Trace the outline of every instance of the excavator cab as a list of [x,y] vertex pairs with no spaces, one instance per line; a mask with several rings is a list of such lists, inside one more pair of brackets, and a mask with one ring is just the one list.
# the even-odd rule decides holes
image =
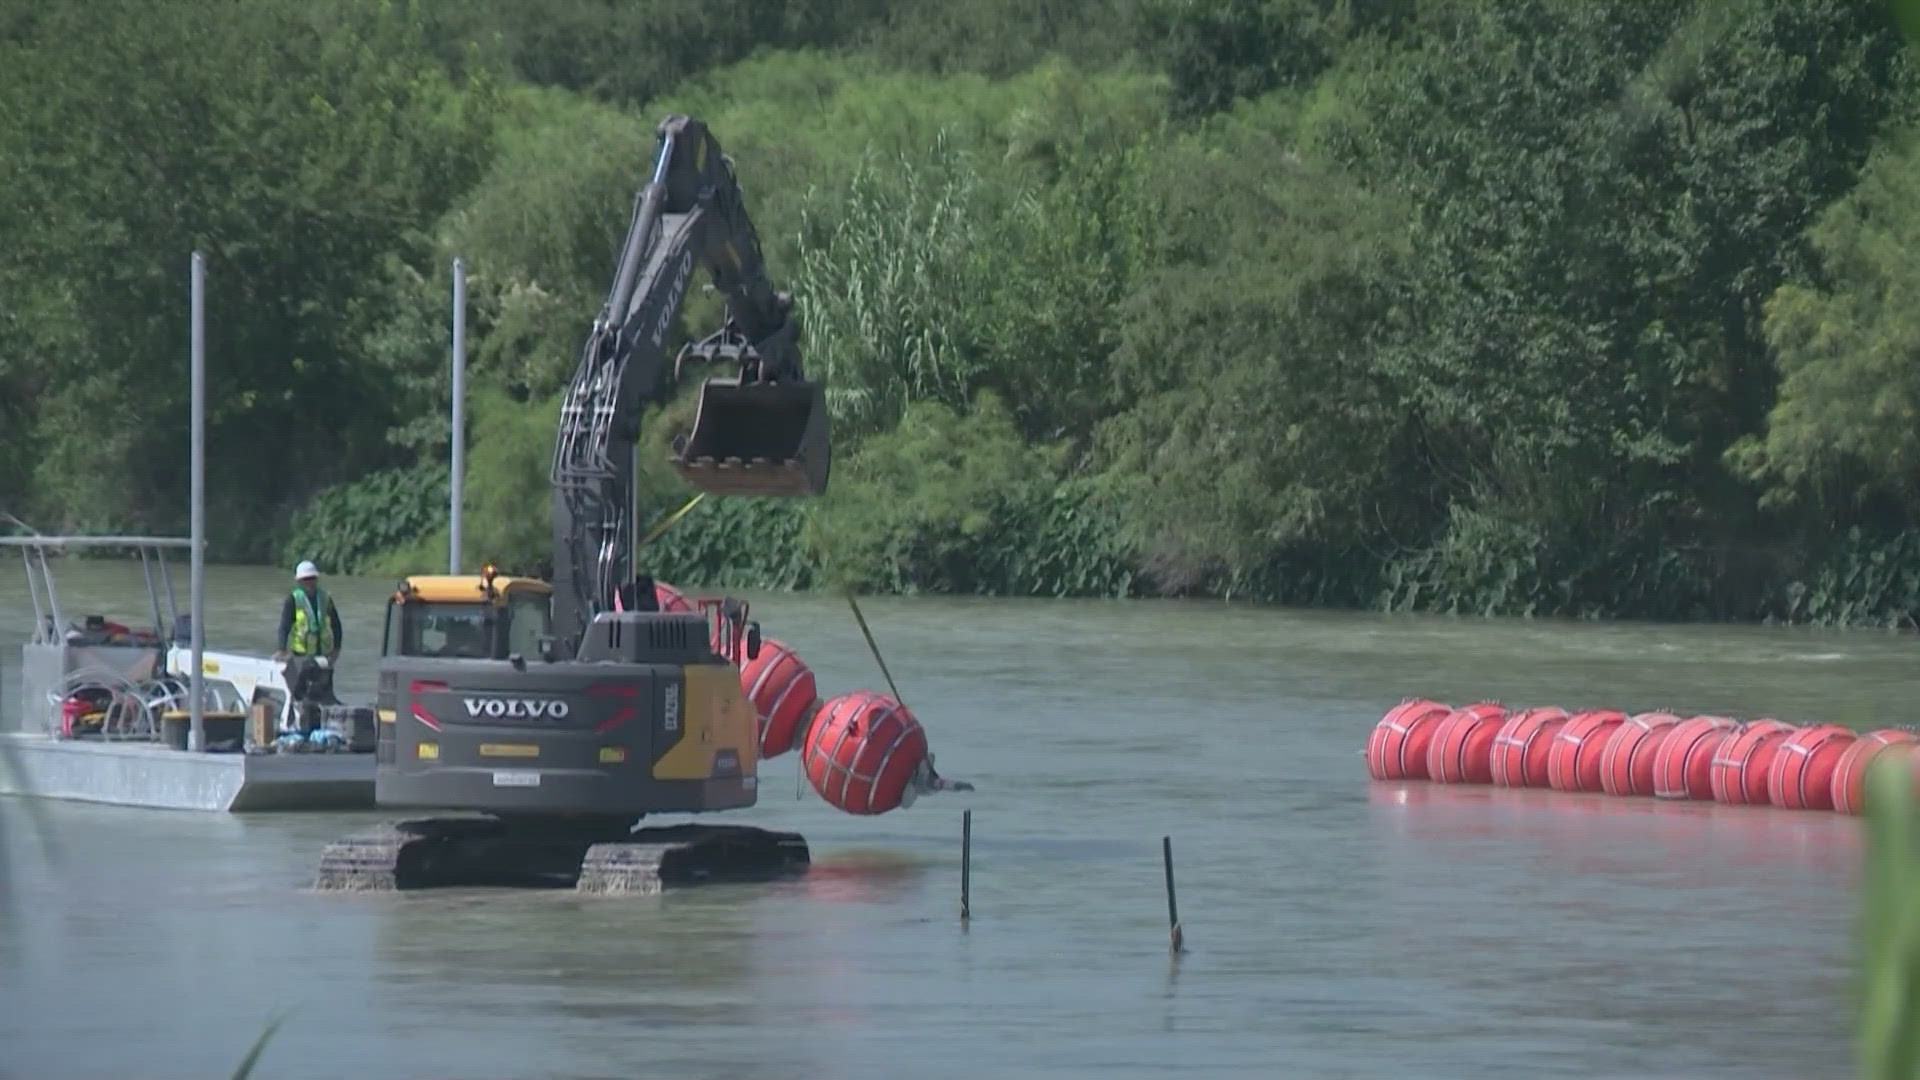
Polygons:
[[420,575],[406,578],[388,601],[388,615],[382,654],[387,657],[469,660],[505,660],[516,655],[527,659],[540,655],[541,643],[551,634],[550,585],[536,579],[497,575],[490,566],[479,576]]
[[675,436],[670,459],[675,470],[692,488],[713,494],[755,497],[813,497],[825,493],[830,469],[829,421],[823,385],[813,382],[748,382],[736,377],[709,379],[702,385],[691,431]]

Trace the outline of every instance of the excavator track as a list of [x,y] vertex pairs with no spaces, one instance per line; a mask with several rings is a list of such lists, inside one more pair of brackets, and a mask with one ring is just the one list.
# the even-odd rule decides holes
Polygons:
[[761,881],[803,873],[811,863],[806,841],[797,833],[773,831],[746,826],[688,825],[639,830],[626,840],[593,844],[585,853],[575,887],[580,893],[653,895],[669,888],[715,881]]
[[810,864],[809,849],[801,835],[749,827],[693,824],[640,829],[619,840],[606,840],[588,833],[571,835],[513,829],[508,823],[488,816],[389,821],[326,845],[313,888],[332,892],[375,892],[475,886],[568,888],[587,894],[655,895],[671,888],[714,882],[770,880],[804,873]]

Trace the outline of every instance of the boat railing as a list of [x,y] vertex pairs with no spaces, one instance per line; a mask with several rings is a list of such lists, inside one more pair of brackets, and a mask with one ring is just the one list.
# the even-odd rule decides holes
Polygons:
[[[117,535],[59,536],[38,534],[0,537],[0,548],[19,549],[26,570],[34,623],[23,648],[19,708],[22,728],[59,737],[115,741],[160,741],[167,738],[162,719],[188,710],[192,661],[190,622],[180,612],[166,553],[191,548],[192,542],[185,538]],[[135,553],[142,568],[153,626],[141,629],[93,614],[69,623],[53,570],[57,557],[78,552]],[[279,667],[269,659],[203,652],[203,708],[210,713],[244,712],[256,701],[273,699],[282,721],[291,707]]]
[[73,632],[60,629],[67,624],[49,555],[80,551],[133,552],[141,561],[156,638],[186,630],[181,621],[166,551],[191,549],[191,539],[172,537],[112,536],[59,536],[37,535],[0,537],[0,546],[19,550],[27,576],[30,600],[34,611],[34,628],[28,642],[35,644],[60,644]]

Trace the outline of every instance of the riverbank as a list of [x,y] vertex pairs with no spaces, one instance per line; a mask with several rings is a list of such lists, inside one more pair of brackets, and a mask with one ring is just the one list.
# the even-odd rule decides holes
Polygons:
[[[1049,495],[1005,494],[973,515],[917,516],[875,521],[829,502],[821,506],[712,500],[669,530],[646,554],[649,572],[683,587],[808,592],[854,587],[863,594],[1129,599],[1189,597],[1321,609],[1560,619],[1772,624],[1908,629],[1920,612],[1920,536],[1905,533],[1879,539],[1853,534],[1811,539],[1673,542],[1654,536],[1601,540],[1517,534],[1508,544],[1475,549],[1448,543],[1383,550],[1359,546],[1286,551],[1250,565],[1192,564],[1142,554],[1118,515],[1078,489],[1062,487]],[[358,559],[362,572],[396,574],[444,562],[445,532],[438,530],[404,546]],[[524,569],[547,572],[541,547],[529,544],[514,552]],[[488,551],[499,566],[516,561]]]

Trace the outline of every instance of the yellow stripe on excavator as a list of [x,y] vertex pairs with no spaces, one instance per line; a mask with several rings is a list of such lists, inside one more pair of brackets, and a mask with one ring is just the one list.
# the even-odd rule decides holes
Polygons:
[[652,775],[657,780],[703,780],[713,776],[713,765],[719,750],[733,749],[745,770],[757,761],[757,720],[741,689],[737,668],[719,665],[689,665],[684,668],[685,698],[679,719],[680,741],[654,763]]

